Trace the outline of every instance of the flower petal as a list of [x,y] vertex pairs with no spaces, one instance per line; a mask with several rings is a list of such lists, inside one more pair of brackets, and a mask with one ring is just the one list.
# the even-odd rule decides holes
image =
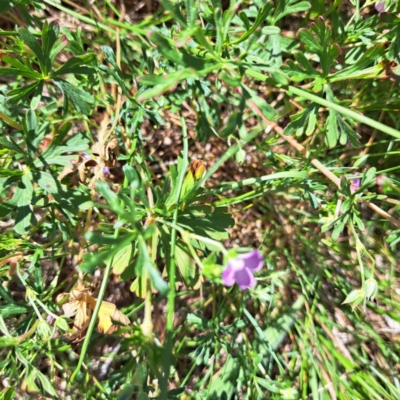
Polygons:
[[252,272],[249,268],[244,268],[244,269],[235,273],[235,279],[239,286],[242,290],[248,289],[250,287],[254,286],[255,282],[255,279]]
[[238,257],[234,258],[233,258],[228,261],[228,265],[232,270],[233,271],[238,271],[243,269],[244,267],[245,269],[245,260],[242,259]]
[[235,279],[234,272],[231,267],[229,263],[228,265],[225,269],[222,274],[222,279],[224,283],[225,286],[231,286],[235,283]]
[[245,267],[250,269],[252,271],[257,271],[261,269],[263,265],[263,258],[260,251],[258,250],[254,250],[250,252],[245,254],[240,255],[237,257],[241,259],[245,262]]

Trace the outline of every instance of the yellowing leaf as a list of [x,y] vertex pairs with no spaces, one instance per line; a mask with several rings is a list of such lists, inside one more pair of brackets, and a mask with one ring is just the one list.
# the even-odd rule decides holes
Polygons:
[[119,251],[117,253],[114,257],[113,262],[113,273],[117,275],[119,275],[123,273],[123,272],[129,264],[131,258],[132,252],[132,245],[128,245],[123,248]]

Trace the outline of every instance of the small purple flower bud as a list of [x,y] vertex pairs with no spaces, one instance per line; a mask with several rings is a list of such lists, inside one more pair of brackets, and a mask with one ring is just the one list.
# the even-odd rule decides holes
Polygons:
[[91,157],[87,152],[83,152],[82,155],[83,158],[87,160],[91,158]]
[[49,315],[46,317],[46,321],[49,323],[51,323],[53,321],[53,317]]
[[105,166],[103,169],[103,173],[104,175],[108,175],[110,174],[110,170],[109,167]]
[[235,283],[239,284],[240,289],[244,290],[254,286],[255,282],[254,273],[262,268],[263,264],[263,258],[259,250],[255,250],[244,254],[240,254],[235,258],[230,259],[227,266],[222,274],[222,280],[226,286],[231,286]]
[[[360,188],[361,184],[361,179],[359,178],[355,178],[357,179],[353,179],[351,184],[350,187],[351,192],[355,192],[356,191]],[[358,175],[357,173],[356,175]]]
[[375,4],[375,8],[376,10],[379,14],[385,12],[385,1],[379,1],[381,2],[376,2]]

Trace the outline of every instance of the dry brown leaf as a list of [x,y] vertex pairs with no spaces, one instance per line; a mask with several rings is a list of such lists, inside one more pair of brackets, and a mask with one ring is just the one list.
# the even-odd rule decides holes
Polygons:
[[[91,296],[89,289],[82,286],[78,287],[71,291],[69,298],[69,302],[64,304],[62,307],[64,314],[66,317],[74,319],[73,334],[75,335],[83,332],[88,326],[94,309],[98,300]],[[118,326],[113,324],[113,320],[121,323],[125,325],[130,325],[130,320],[122,312],[118,310],[115,304],[104,301],[101,304],[98,316],[98,331],[102,333],[111,333],[118,329]],[[58,296],[62,297],[66,294],[62,294]]]
[[111,136],[107,142],[101,141],[100,140],[92,146],[92,152],[96,157],[100,159],[99,164],[103,163],[106,167],[113,167],[116,165],[119,152],[119,147],[117,138],[115,136]]

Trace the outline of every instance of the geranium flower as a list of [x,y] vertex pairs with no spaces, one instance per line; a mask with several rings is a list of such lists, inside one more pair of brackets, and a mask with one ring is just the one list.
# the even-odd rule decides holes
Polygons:
[[228,264],[222,274],[223,283],[227,286],[231,286],[236,283],[239,285],[240,289],[244,290],[250,287],[253,287],[255,283],[254,273],[262,268],[263,264],[263,258],[259,250],[255,250],[244,254],[240,254],[235,258],[231,258],[228,262]]

